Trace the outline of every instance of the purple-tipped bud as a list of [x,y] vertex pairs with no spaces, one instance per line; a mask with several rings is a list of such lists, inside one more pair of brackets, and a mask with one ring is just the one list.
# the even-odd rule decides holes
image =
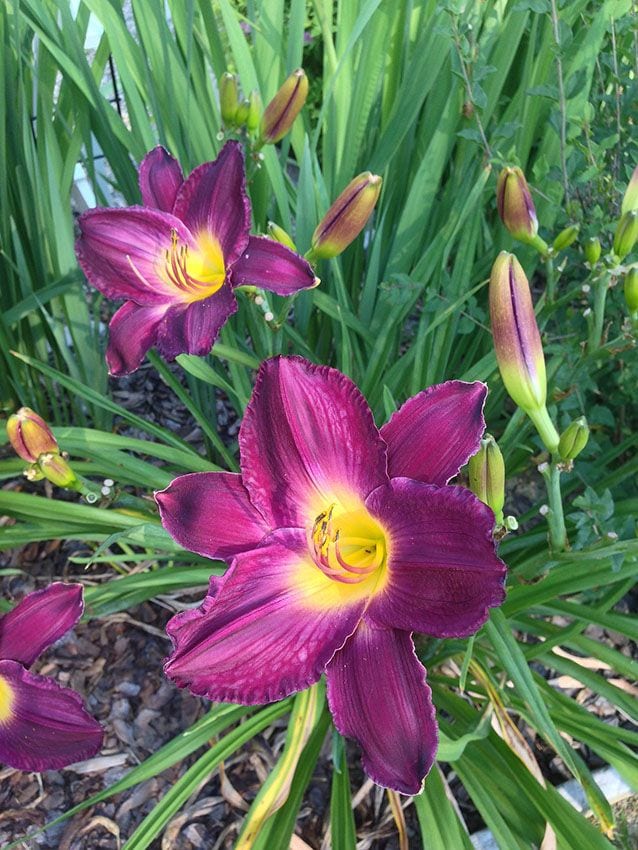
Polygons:
[[558,234],[553,243],[553,249],[557,252],[564,250],[572,245],[577,239],[580,228],[578,224],[574,224],[564,229]]
[[625,192],[621,208],[621,214],[623,215],[628,212],[638,210],[638,166],[636,166]]
[[269,221],[267,225],[268,236],[275,241],[280,243],[292,250],[297,251],[296,246],[293,240],[287,232],[280,226],[274,222]]
[[293,72],[286,80],[265,109],[261,122],[260,133],[260,138],[263,143],[276,143],[288,133],[305,102],[308,92],[308,80],[302,68]]
[[591,237],[585,242],[583,247],[586,259],[592,267],[597,263],[601,255],[601,245],[600,240],[596,237]]
[[249,103],[248,114],[246,120],[246,126],[249,133],[254,134],[259,126],[263,109],[261,99],[259,94],[255,89],[249,94],[248,105]]
[[55,453],[59,451],[58,445],[47,423],[36,413],[28,407],[22,407],[14,414],[9,417],[6,427],[8,439],[16,453],[24,460],[31,463],[36,462],[43,453]]
[[62,455],[55,453],[46,453],[39,457],[37,465],[41,472],[50,482],[59,487],[63,488],[76,490],[81,488],[81,482],[72,469],[69,464]]
[[236,125],[237,121],[237,112],[239,105],[239,95],[237,77],[229,72],[225,72],[222,76],[219,83],[220,101],[220,107],[223,124],[228,127],[232,127]]
[[519,167],[505,167],[499,174],[496,191],[498,212],[504,225],[515,239],[528,243],[533,241],[537,235],[538,229],[538,222],[534,205],[529,187],[523,172]]
[[632,268],[625,277],[624,282],[624,294],[626,303],[629,310],[632,315],[638,312],[638,269]]
[[585,447],[589,438],[589,427],[585,417],[580,417],[570,423],[560,436],[559,449],[559,454],[565,460],[572,460],[576,458]]
[[470,489],[482,502],[490,507],[494,513],[497,523],[503,524],[503,510],[505,498],[505,469],[503,457],[497,443],[491,435],[486,434],[481,440],[479,451],[470,458],[468,466],[469,482]]
[[372,213],[381,191],[382,178],[367,171],[355,177],[333,203],[318,225],[313,234],[310,252],[311,259],[327,259],[339,255],[361,232]]
[[622,261],[633,249],[638,239],[638,210],[630,210],[622,215],[617,227],[613,244],[613,253]]

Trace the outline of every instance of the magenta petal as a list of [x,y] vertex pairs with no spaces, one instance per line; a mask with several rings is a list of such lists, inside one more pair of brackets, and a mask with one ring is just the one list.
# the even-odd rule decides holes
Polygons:
[[477,450],[485,427],[483,408],[487,392],[486,386],[479,382],[468,383],[459,381],[450,381],[429,388],[408,400],[381,429],[381,434],[388,446],[388,466],[390,477],[407,477],[430,484],[446,484]]
[[222,327],[230,316],[237,311],[237,302],[230,285],[224,284],[221,289],[208,298],[187,303],[181,303],[170,306],[158,329],[156,344],[159,352],[168,360],[172,360],[180,354],[185,353],[201,356],[208,355]]
[[327,694],[335,725],[341,734],[357,741],[362,749],[363,766],[367,774],[378,784],[406,794],[419,794],[424,778],[434,762],[438,741],[438,734],[430,688],[426,683],[426,671],[416,657],[411,637],[408,632],[382,628],[364,620],[327,666]]
[[181,293],[159,275],[167,251],[171,250],[173,230],[181,244],[193,246],[192,236],[182,222],[167,213],[143,207],[132,206],[128,208],[107,209],[97,208],[86,211],[79,218],[81,234],[75,245],[77,258],[89,282],[110,299],[124,299],[149,306],[181,299]]
[[167,212],[172,212],[177,193],[183,182],[182,171],[178,161],[162,146],[157,146],[144,157],[139,169],[139,182],[143,204],[148,207],[154,208]]
[[100,724],[87,713],[80,697],[76,692],[61,687],[50,679],[29,673],[21,664],[7,660],[0,662],[0,682],[6,692],[8,686],[11,702],[9,716],[0,722],[0,762],[21,770],[40,771],[61,768],[72,763],[94,756],[101,746],[103,734]]
[[245,176],[243,152],[239,143],[231,141],[225,144],[215,161],[202,164],[193,171],[179,190],[173,210],[174,215],[181,219],[196,237],[203,233],[213,235],[219,242],[227,269],[239,258],[247,246],[251,217],[250,203],[245,188]]
[[155,493],[155,499],[159,507],[163,526],[180,545],[205,557],[227,559],[240,552],[255,548],[270,530],[263,518],[250,502],[240,475],[226,472],[195,473],[179,476],[165,489]]
[[279,242],[263,237],[250,236],[246,250],[232,267],[232,286],[251,285],[274,292],[284,297],[302,290],[314,287],[319,283],[310,264],[296,253]]
[[167,630],[176,648],[165,666],[166,674],[180,686],[213,700],[255,704],[273,701],[305,688],[317,681],[334,653],[354,630],[365,605],[365,598],[323,606],[321,594],[329,582],[309,558],[304,532],[288,529],[272,535],[261,547],[236,556],[231,567],[221,580],[212,582],[210,596],[199,609],[181,614],[169,622]]
[[126,375],[136,370],[149,349],[155,344],[159,327],[168,309],[168,305],[162,304],[155,306],[143,307],[129,301],[123,304],[112,317],[109,327],[109,341],[106,354],[106,359],[110,374],[116,376]]
[[82,585],[76,583],[70,584],[54,582],[44,589],[27,594],[12,610],[0,617],[0,659],[13,660],[29,667],[42,652],[75,626],[83,612],[83,592]]
[[246,410],[239,436],[243,482],[253,503],[275,527],[303,527],[338,498],[353,496],[363,498],[377,486],[387,481],[385,444],[381,439],[366,401],[352,381],[335,369],[312,364],[300,357],[277,357],[264,362],[260,369],[251,400]]
[[465,488],[451,486],[439,487],[397,477],[371,494],[365,505],[384,527],[388,536],[388,580],[384,589],[371,600],[368,610],[369,615],[385,625],[442,637],[466,636],[476,631],[488,618],[488,609],[503,602],[506,567],[496,554],[492,534],[494,523],[494,513]]

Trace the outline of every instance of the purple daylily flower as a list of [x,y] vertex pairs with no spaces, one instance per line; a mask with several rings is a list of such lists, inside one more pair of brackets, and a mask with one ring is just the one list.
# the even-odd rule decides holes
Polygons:
[[417,794],[437,752],[437,727],[425,670],[415,655],[411,631],[443,637],[472,635],[486,620],[489,608],[503,602],[505,566],[495,553],[493,512],[466,489],[446,484],[477,449],[485,426],[482,411],[487,388],[481,383],[447,382],[415,395],[378,431],[366,401],[352,381],[335,369],[314,365],[299,357],[280,357],[263,363],[239,433],[242,473],[197,473],[180,476],[156,496],[165,528],[183,546],[208,557],[226,559],[231,566],[222,578],[212,577],[208,596],[200,608],[176,615],[167,626],[175,647],[165,671],[178,685],[214,700],[253,704],[276,700],[312,685],[325,671],[329,704],[337,730],[361,744],[365,770],[377,783],[407,794]]
[[139,180],[144,205],[121,208],[94,208],[79,216],[81,235],[76,243],[77,258],[89,282],[110,299],[126,300],[111,319],[109,343],[106,356],[110,373],[117,376],[134,372],[153,345],[169,361],[181,353],[204,355],[209,352],[223,324],[237,309],[234,287],[249,284],[286,296],[319,284],[309,263],[286,247],[267,238],[249,235],[252,209],[246,192],[243,151],[238,142],[228,142],[215,160],[197,167],[185,181],[179,163],[160,145],[147,154],[140,167]]
[[92,756],[101,748],[103,733],[100,724],[87,713],[79,696],[75,691],[60,686],[48,678],[30,673],[28,669],[40,654],[74,626],[83,612],[82,585],[54,582],[45,589],[28,594],[14,609],[0,617],[0,762],[21,770],[37,771],[57,769]]

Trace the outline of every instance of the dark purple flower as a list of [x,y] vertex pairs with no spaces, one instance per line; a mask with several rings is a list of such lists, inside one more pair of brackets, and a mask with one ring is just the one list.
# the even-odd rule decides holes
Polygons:
[[164,526],[181,545],[206,556],[230,561],[224,578],[213,578],[202,607],[174,616],[167,628],[175,646],[165,671],[179,685],[217,701],[263,704],[310,686],[326,672],[329,703],[338,731],[360,742],[366,772],[380,784],[408,794],[417,794],[437,752],[437,727],[425,670],[415,655],[411,631],[443,637],[471,635],[486,621],[489,607],[502,603],[505,567],[494,551],[492,511],[465,488],[446,485],[478,447],[484,428],[482,412],[486,391],[484,384],[453,381],[430,388],[407,401],[379,431],[367,403],[352,381],[336,370],[295,357],[270,359],[262,366],[240,430],[241,473],[196,473],[179,477],[156,496]]
[[157,147],[144,158],[138,175],[144,205],[117,209],[95,208],[80,215],[81,235],[76,244],[76,256],[90,283],[108,298],[126,301],[111,319],[107,361],[111,374],[121,375],[133,372],[153,345],[169,361],[181,353],[204,355],[209,352],[223,324],[237,309],[234,287],[249,284],[286,296],[319,283],[309,263],[291,250],[269,239],[250,235],[251,207],[246,191],[243,153],[240,144],[228,141],[215,161],[198,166],[185,181],[178,162],[162,147]]
[[43,590],[28,594],[14,609],[0,617],[0,762],[21,770],[39,771],[59,768],[93,756],[100,748],[103,736],[101,725],[87,714],[79,695],[70,689],[62,688],[50,679],[27,672],[36,658],[77,623],[83,611],[82,585],[55,582]]

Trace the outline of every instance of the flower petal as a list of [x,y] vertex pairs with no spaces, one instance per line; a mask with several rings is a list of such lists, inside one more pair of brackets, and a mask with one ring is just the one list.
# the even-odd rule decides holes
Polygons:
[[271,530],[261,515],[251,504],[239,474],[220,472],[186,474],[178,477],[165,489],[154,494],[159,508],[163,526],[180,545],[205,557],[227,559],[240,552],[255,548]]
[[260,548],[237,555],[231,567],[221,580],[212,580],[208,598],[200,608],[174,617],[166,628],[176,648],[165,667],[167,675],[180,686],[213,700],[254,704],[274,701],[307,687],[319,679],[328,661],[355,628],[365,605],[365,597],[355,594],[352,600],[346,587],[325,577],[309,558],[305,536],[303,531],[288,529],[273,534]]
[[100,749],[103,737],[103,731],[99,723],[87,713],[79,695],[72,690],[61,687],[51,679],[29,673],[22,665],[10,660],[2,660],[0,664],[0,692],[4,697],[5,705],[0,705],[0,762],[20,770],[39,771],[61,768],[72,763],[94,756]]
[[391,477],[406,477],[432,484],[444,484],[457,474],[459,470],[478,449],[485,426],[482,412],[487,392],[486,386],[479,382],[450,381],[429,388],[406,401],[402,406],[381,429],[381,434],[388,446],[388,468]]
[[157,146],[144,157],[140,166],[138,175],[143,204],[147,207],[155,208],[168,213],[172,212],[177,193],[183,182],[183,174],[179,163],[163,146]]
[[271,239],[263,237],[250,236],[246,250],[232,267],[232,286],[251,285],[271,291],[283,296],[291,295],[301,290],[312,288],[320,283],[309,263],[299,255],[282,244]]
[[159,352],[168,360],[172,360],[180,354],[185,353],[201,356],[208,355],[222,327],[230,316],[237,311],[237,302],[230,285],[224,284],[220,290],[210,297],[187,304],[179,304],[171,305],[158,329],[156,346]]
[[496,554],[492,534],[494,523],[494,513],[469,491],[461,487],[428,485],[405,478],[396,478],[370,495],[366,503],[367,510],[380,521],[388,536],[388,578],[385,586],[371,601],[368,611],[371,617],[384,625],[443,637],[466,636],[476,631],[488,618],[488,609],[503,602],[506,567]]
[[181,293],[159,274],[166,254],[173,247],[172,236],[173,230],[180,243],[197,249],[189,232],[183,223],[170,214],[149,208],[132,206],[114,209],[97,208],[86,211],[79,218],[81,233],[75,247],[77,258],[89,282],[110,299],[124,299],[148,306],[182,299]]
[[233,264],[246,249],[251,218],[251,207],[245,188],[245,173],[243,152],[239,143],[232,141],[225,144],[215,161],[202,164],[192,172],[179,190],[173,210],[174,215],[181,219],[196,237],[203,233],[214,236],[221,247],[226,268]]
[[77,583],[67,584],[60,582],[54,582],[44,589],[29,593],[9,612],[0,617],[0,659],[6,659],[30,666],[42,652],[75,626],[83,613],[83,586]]
[[377,486],[387,481],[385,444],[381,439],[366,401],[352,381],[335,369],[315,365],[299,357],[277,357],[264,362],[260,369],[251,400],[246,410],[239,436],[243,482],[255,507],[276,527],[303,527],[338,498],[347,501],[349,497],[364,498]]
[[409,632],[383,628],[364,620],[327,665],[327,694],[335,725],[341,734],[357,741],[362,749],[363,766],[367,774],[378,784],[406,794],[419,794],[423,780],[434,762],[438,740],[437,727],[430,689],[426,683],[426,672],[416,656]]
[[131,301],[126,301],[114,314],[109,325],[109,340],[106,355],[109,373],[118,377],[133,372],[138,368],[147,352],[156,342],[159,327],[168,309],[168,304],[145,307],[140,306]]

